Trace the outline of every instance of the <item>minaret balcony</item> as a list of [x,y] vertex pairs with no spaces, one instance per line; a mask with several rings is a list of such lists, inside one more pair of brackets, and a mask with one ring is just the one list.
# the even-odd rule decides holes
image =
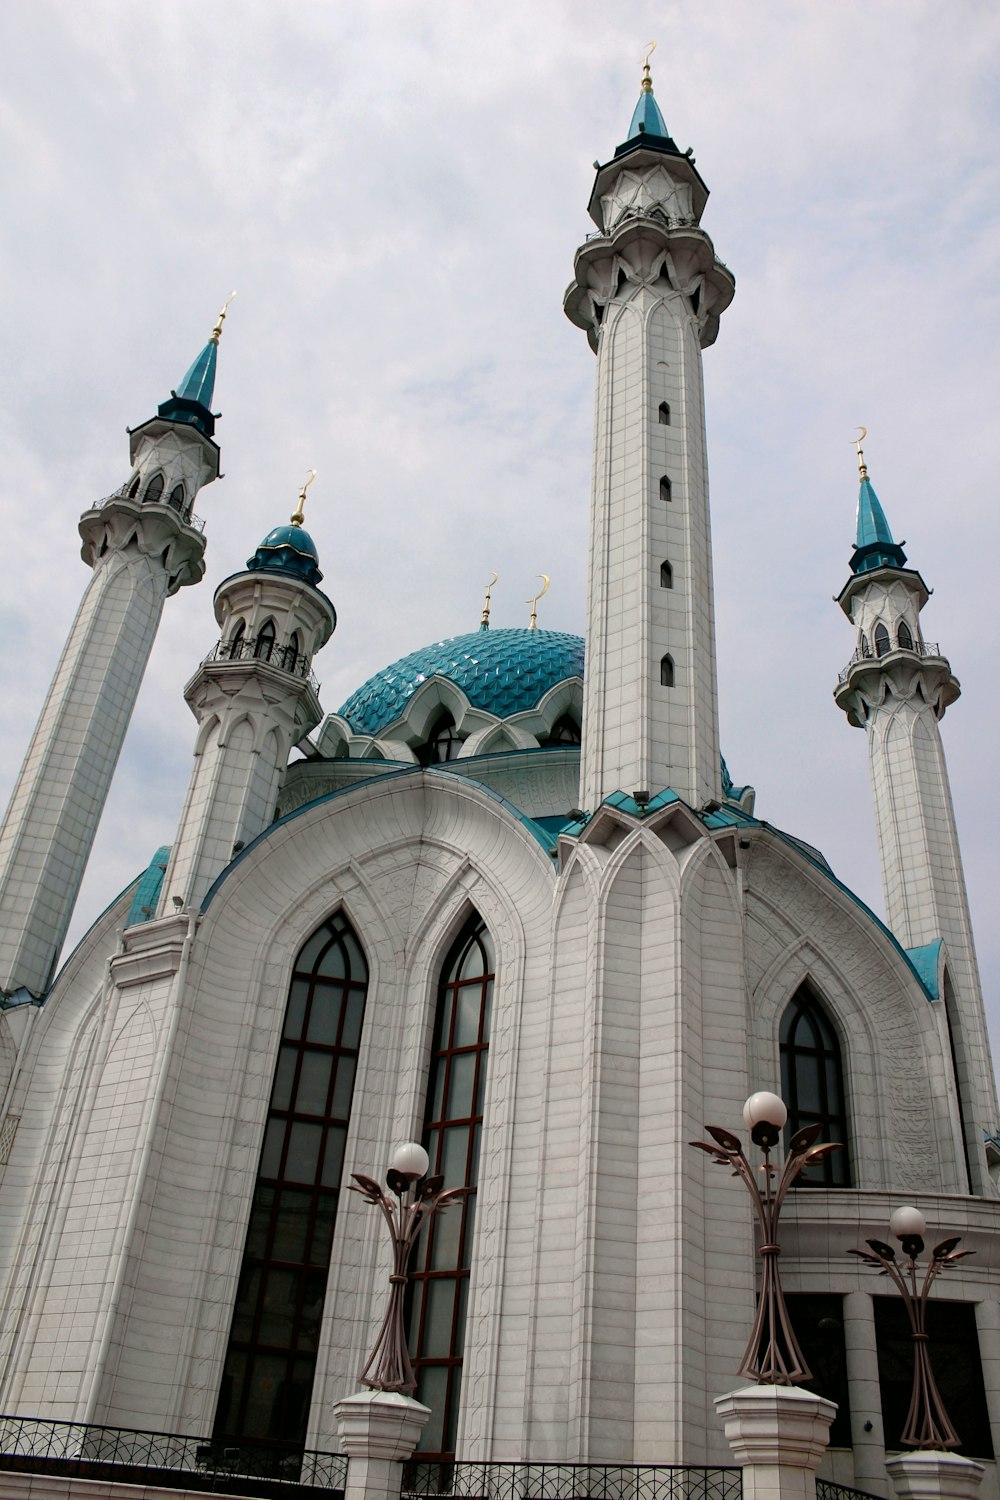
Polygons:
[[255,661],[279,671],[307,681],[314,692],[319,693],[319,683],[310,669],[309,657],[291,646],[279,647],[271,636],[244,637],[228,642],[220,639],[200,664]]
[[844,684],[855,667],[861,662],[874,663],[892,658],[913,656],[930,658],[943,659],[938,643],[914,641],[909,647],[893,646],[878,653],[870,647],[857,649],[846,666],[838,675],[838,685]]
[[127,481],[120,488],[96,502],[89,508],[93,511],[98,511],[110,505],[124,501],[138,509],[172,510],[179,515],[184,524],[200,534],[204,533],[205,521],[187,508],[181,499],[174,499],[173,495],[156,500],[148,500],[141,496],[128,494],[131,481]]

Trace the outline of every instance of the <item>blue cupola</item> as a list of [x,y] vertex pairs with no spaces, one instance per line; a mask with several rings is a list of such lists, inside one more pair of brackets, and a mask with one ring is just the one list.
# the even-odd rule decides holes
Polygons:
[[906,563],[906,556],[901,545],[895,543],[886,516],[870,481],[859,439],[858,446],[860,485],[857,515],[857,528],[855,549],[850,565],[855,575],[881,568],[903,568]]
[[317,471],[311,470],[299,493],[298,503],[289,523],[272,529],[265,537],[247,563],[248,571],[261,570],[293,575],[315,587],[321,582],[323,575],[319,567],[317,548],[311,537],[301,524],[304,519],[303,508],[307,490]]
[[627,140],[616,149],[616,157],[635,149],[638,144],[676,154],[681,154],[670,135],[662,114],[654,97],[648,55],[644,64],[640,96],[632,116]]
[[235,295],[234,291],[223,306],[209,339],[186,373],[178,388],[172,391],[170,399],[158,407],[159,416],[172,421],[188,423],[195,426],[207,437],[213,437],[215,422],[219,414],[213,414],[211,410],[216,375],[218,347],[229,304]]

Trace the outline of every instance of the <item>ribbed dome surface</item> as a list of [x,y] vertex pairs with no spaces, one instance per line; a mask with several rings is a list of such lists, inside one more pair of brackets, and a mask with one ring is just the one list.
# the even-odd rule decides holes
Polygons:
[[533,708],[552,687],[568,678],[584,676],[584,640],[574,634],[522,628],[479,630],[431,644],[405,656],[368,680],[348,698],[339,711],[356,732],[375,735],[403,715],[407,701],[422,683],[433,676],[443,676],[462,689],[472,706],[503,718]]

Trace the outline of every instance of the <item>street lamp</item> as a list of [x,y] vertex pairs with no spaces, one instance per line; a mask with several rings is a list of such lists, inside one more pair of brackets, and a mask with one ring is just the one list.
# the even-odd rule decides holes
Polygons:
[[781,1207],[790,1185],[806,1167],[839,1147],[839,1143],[813,1144],[822,1127],[818,1123],[799,1129],[791,1138],[777,1185],[773,1183],[779,1169],[770,1162],[770,1152],[777,1144],[787,1119],[787,1107],[778,1095],[763,1090],[752,1095],[744,1104],[743,1117],[753,1142],[764,1152],[759,1170],[763,1180],[763,1192],[738,1138],[720,1127],[705,1126],[713,1142],[696,1141],[688,1143],[710,1154],[716,1164],[731,1166],[749,1190],[759,1225],[762,1280],[755,1321],[738,1372],[761,1384],[790,1385],[811,1377],[791,1324],[780,1283],[777,1260],[781,1250],[776,1236]]
[[407,1346],[404,1328],[404,1297],[412,1251],[423,1224],[430,1222],[437,1211],[446,1207],[469,1191],[465,1186],[442,1192],[443,1176],[426,1177],[430,1158],[420,1143],[410,1142],[396,1149],[386,1179],[387,1186],[396,1199],[395,1204],[375,1180],[359,1173],[351,1173],[354,1183],[349,1188],[379,1207],[386,1222],[392,1247],[393,1259],[387,1310],[375,1345],[359,1377],[362,1384],[374,1390],[412,1395],[416,1381]]
[[926,1306],[931,1283],[946,1267],[975,1252],[957,1249],[961,1237],[944,1240],[933,1249],[919,1292],[917,1285],[917,1258],[924,1249],[925,1217],[917,1208],[907,1206],[895,1210],[890,1217],[890,1230],[900,1240],[907,1262],[901,1269],[891,1245],[875,1239],[865,1240],[869,1250],[853,1249],[848,1252],[891,1278],[902,1296],[910,1322],[914,1356],[914,1374],[910,1405],[901,1441],[904,1445],[918,1449],[946,1450],[958,1446],[961,1441],[949,1418],[932,1373],[926,1327]]

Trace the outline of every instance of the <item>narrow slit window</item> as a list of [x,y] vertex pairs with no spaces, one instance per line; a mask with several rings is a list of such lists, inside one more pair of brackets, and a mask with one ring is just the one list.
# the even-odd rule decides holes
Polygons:
[[672,565],[667,561],[663,561],[660,567],[660,584],[661,588],[670,589],[674,588],[674,582]]
[[789,1110],[787,1129],[789,1135],[807,1125],[818,1123],[821,1127],[819,1140],[841,1142],[841,1149],[825,1157],[798,1180],[802,1187],[844,1187],[850,1185],[847,1108],[840,1043],[823,1007],[808,985],[803,984],[796,992],[782,1017],[779,1034],[782,1093]]
[[182,512],[184,508],[185,498],[183,484],[178,484],[173,487],[170,493],[168,500],[168,504],[178,512]]
[[658,420],[661,425],[671,425],[671,411],[669,403],[664,401],[659,404],[658,411]]
[[675,672],[673,659],[668,653],[662,657],[660,664],[660,685],[666,687],[673,688],[675,680]]
[[874,641],[875,653],[877,657],[881,657],[889,652],[891,648],[891,643],[888,631],[884,624],[878,623],[875,628],[874,633]]
[[245,643],[246,626],[245,621],[241,619],[231,637],[228,648],[228,655],[230,659],[237,660],[242,657]]
[[672,486],[671,481],[668,476],[663,475],[659,482],[659,491],[661,501],[668,502],[672,501]]
[[135,498],[138,493],[140,482],[140,476],[137,472],[132,479],[127,492],[127,498]]

